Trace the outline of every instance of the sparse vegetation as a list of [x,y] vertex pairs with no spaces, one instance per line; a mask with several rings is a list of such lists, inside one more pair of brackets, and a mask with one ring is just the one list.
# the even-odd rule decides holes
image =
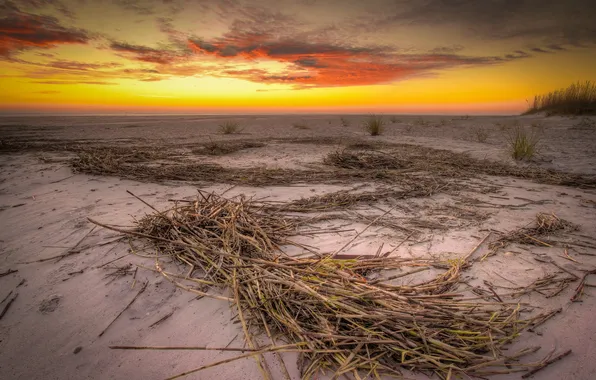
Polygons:
[[512,158],[519,160],[527,159],[528,160],[534,157],[537,152],[540,140],[540,136],[536,131],[532,131],[532,133],[528,133],[523,127],[517,126],[509,133],[508,140],[508,147]]
[[390,122],[394,124],[399,122],[402,121],[395,116],[393,116],[390,118]]
[[476,141],[477,141],[481,143],[485,143],[488,139],[490,135],[490,131],[488,129],[484,128],[476,128],[472,131]]
[[233,153],[245,149],[261,147],[265,146],[265,144],[260,142],[251,141],[237,142],[214,142],[212,141],[199,148],[191,150],[194,154],[209,155],[223,155]]
[[407,124],[405,127],[405,131],[409,133],[412,132],[413,128],[413,125],[411,124]]
[[525,114],[532,114],[540,112],[545,112],[547,116],[554,115],[596,115],[596,82],[588,81],[575,83],[565,88],[553,91],[549,93],[535,96],[533,100]]
[[307,130],[311,129],[310,126],[307,125],[303,123],[294,123],[293,126],[296,129],[303,130]]
[[239,133],[243,130],[240,127],[239,123],[234,121],[227,121],[219,125],[219,129],[221,133],[228,135],[229,134],[234,134]]
[[349,127],[350,125],[350,121],[343,117],[341,117],[340,120],[341,125],[344,127]]
[[416,118],[413,123],[417,126],[426,126],[427,124],[427,122],[422,118]]
[[368,133],[372,136],[377,136],[382,134],[384,130],[384,125],[385,123],[381,116],[371,114],[365,122],[365,128]]

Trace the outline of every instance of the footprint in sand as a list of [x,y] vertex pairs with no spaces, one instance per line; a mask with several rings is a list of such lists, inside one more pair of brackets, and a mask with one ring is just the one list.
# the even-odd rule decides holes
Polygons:
[[54,312],[58,307],[61,301],[62,297],[63,296],[57,295],[53,295],[48,298],[45,299],[40,303],[39,310],[42,314],[48,314]]

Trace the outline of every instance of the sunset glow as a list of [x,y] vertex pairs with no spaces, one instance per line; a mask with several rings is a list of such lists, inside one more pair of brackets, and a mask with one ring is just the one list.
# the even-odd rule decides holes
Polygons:
[[520,113],[533,95],[559,88],[576,81],[596,78],[596,9],[588,0],[577,0],[547,5],[537,1],[450,2],[437,0],[417,1],[256,1],[126,0],[90,1],[0,0],[0,112],[188,112],[207,113],[312,112],[495,113]]

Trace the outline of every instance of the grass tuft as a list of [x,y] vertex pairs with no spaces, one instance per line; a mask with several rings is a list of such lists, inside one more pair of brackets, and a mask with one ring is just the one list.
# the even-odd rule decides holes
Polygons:
[[565,88],[557,90],[544,94],[535,96],[532,103],[529,104],[529,109],[523,114],[532,114],[540,112],[546,112],[547,116],[554,115],[592,115],[596,114],[596,82],[588,81],[575,83]]
[[490,131],[488,129],[482,128],[475,128],[472,132],[474,135],[476,140],[481,143],[486,143],[490,135]]
[[344,127],[349,127],[350,125],[350,121],[343,117],[341,117],[340,120],[341,125]]
[[307,125],[303,123],[294,123],[293,126],[296,129],[304,130],[308,130],[311,129],[310,126]]
[[365,122],[365,130],[372,136],[377,136],[382,134],[384,130],[384,127],[385,123],[381,116],[371,114]]
[[539,134],[535,131],[529,133],[522,127],[517,126],[509,133],[508,140],[508,147],[512,158],[516,160],[528,160],[534,157],[537,152],[540,139]]
[[221,133],[228,135],[229,134],[236,134],[241,132],[242,130],[240,127],[239,123],[234,121],[227,121],[219,125],[219,129]]
[[402,121],[395,116],[393,116],[390,118],[390,122],[394,124],[397,123],[401,122]]

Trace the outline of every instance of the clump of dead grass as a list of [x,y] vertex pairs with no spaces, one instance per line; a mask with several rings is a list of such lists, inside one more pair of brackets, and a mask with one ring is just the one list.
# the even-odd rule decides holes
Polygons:
[[390,122],[394,124],[397,123],[401,122],[401,120],[395,116],[391,116],[389,120],[390,120]]
[[344,127],[349,127],[350,125],[350,123],[348,119],[343,117],[341,117],[340,120],[341,125]]
[[192,150],[193,154],[210,155],[216,156],[228,154],[251,148],[257,148],[265,146],[265,144],[260,142],[253,141],[231,142],[214,142],[212,141],[198,148]]
[[[297,233],[297,223],[275,212],[261,210],[262,206],[241,197],[231,200],[216,195],[200,192],[196,201],[177,203],[170,210],[158,211],[140,220],[133,232],[95,222],[100,225],[126,234],[135,240],[148,240],[154,247],[153,262],[157,272],[181,288],[201,296],[229,301],[234,307],[249,350],[256,351],[236,357],[254,356],[265,378],[272,378],[263,354],[278,351],[299,351],[298,365],[301,378],[311,378],[321,372],[332,371],[337,375],[362,372],[400,375],[400,369],[432,373],[443,378],[462,375],[481,377],[493,372],[506,373],[530,369],[543,363],[524,365],[518,359],[539,349],[534,347],[503,355],[502,350],[530,325],[545,318],[546,313],[530,318],[523,317],[519,305],[496,301],[487,303],[459,299],[463,295],[458,289],[462,274],[471,264],[465,257],[444,263],[376,256],[365,260],[340,260],[330,254],[313,258],[294,258],[283,255],[279,246],[296,244],[290,239]],[[366,278],[370,273],[414,267],[413,274],[431,265],[442,268],[443,272],[431,280],[408,285],[395,285],[387,279],[371,280]],[[189,266],[189,275],[183,276],[168,272],[160,260],[164,255]],[[257,347],[257,335],[286,340],[286,345]],[[219,363],[199,367],[171,378],[198,372]],[[223,287],[230,289],[229,296],[218,295],[214,290]],[[511,367],[509,360],[516,360],[515,367]]]
[[365,130],[372,136],[377,136],[383,134],[384,130],[385,122],[381,116],[372,114],[367,119],[364,124]]
[[356,153],[343,149],[332,152],[327,155],[324,160],[326,164],[346,169],[374,169],[378,170],[389,169],[399,169],[405,166],[397,157],[380,152],[368,151],[364,151]]
[[578,226],[568,221],[557,216],[553,213],[539,213],[536,215],[532,226],[526,226],[515,230],[503,236],[489,245],[492,250],[504,247],[510,243],[524,244],[551,247],[554,243],[550,241],[550,237],[562,232],[570,232],[578,230]]
[[311,129],[311,127],[304,123],[294,123],[293,126],[293,128],[301,130],[307,130]]
[[510,156],[516,160],[528,160],[533,158],[538,151],[540,140],[540,135],[535,131],[529,132],[522,127],[518,126],[508,133],[507,140],[507,145],[509,150]]
[[472,130],[472,132],[475,137],[476,141],[480,142],[481,143],[486,143],[486,142],[490,136],[490,132],[488,129],[484,128],[476,128]]
[[226,134],[227,135],[232,134],[236,134],[242,132],[243,129],[241,128],[239,123],[235,121],[225,121],[219,125],[219,129],[222,134]]

